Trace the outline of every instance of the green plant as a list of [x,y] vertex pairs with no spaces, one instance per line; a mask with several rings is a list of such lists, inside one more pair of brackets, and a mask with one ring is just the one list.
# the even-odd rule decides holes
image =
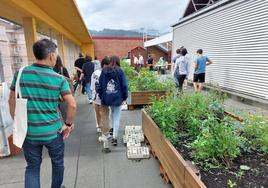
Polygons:
[[176,107],[174,99],[173,100],[171,96],[168,96],[168,97],[157,100],[155,97],[151,100],[153,101],[152,106],[148,107],[148,111],[149,111],[151,117],[152,117],[163,133],[173,144],[177,142],[178,137],[178,133],[176,131],[176,119],[177,121],[176,112]]
[[134,67],[131,67],[128,63],[122,62],[121,63],[121,67],[125,73],[128,81],[129,90],[133,92],[134,91],[140,91],[159,90],[164,90],[169,91],[173,89],[175,87],[174,82],[174,81],[170,79],[166,79],[162,80],[153,72],[143,67],[139,73],[134,70]]
[[231,160],[235,158],[240,154],[240,150],[239,146],[241,141],[240,138],[232,126],[226,123],[229,121],[222,122],[218,122],[214,117],[210,117],[203,122],[203,128],[200,135],[192,144],[193,154],[194,160],[199,161],[204,161],[214,163],[221,162],[228,167],[230,166]]
[[248,115],[243,118],[245,120],[241,123],[243,127],[243,131],[242,135],[245,139],[245,145],[249,148],[253,150],[260,150],[266,153],[268,153],[268,120],[267,120],[262,116],[250,115]]
[[227,185],[231,188],[236,187],[237,186],[236,182],[233,182],[230,180],[229,179]]

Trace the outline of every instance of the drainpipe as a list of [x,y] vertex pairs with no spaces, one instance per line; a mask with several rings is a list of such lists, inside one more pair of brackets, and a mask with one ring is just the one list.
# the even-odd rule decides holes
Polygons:
[[2,55],[0,51],[0,83],[4,82],[5,81],[4,78],[4,68],[2,62]]

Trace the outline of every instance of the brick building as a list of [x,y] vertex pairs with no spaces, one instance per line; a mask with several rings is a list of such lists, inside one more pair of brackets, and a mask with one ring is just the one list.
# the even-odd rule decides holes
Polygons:
[[159,62],[157,61],[161,58],[159,57],[162,57],[169,62],[170,62],[170,61],[168,57],[168,52],[166,52],[166,51],[162,49],[157,46],[149,46],[151,47],[147,47],[147,54],[150,55],[151,55],[152,59],[153,57],[154,63]]
[[121,37],[101,36],[96,36],[94,37],[93,38],[94,46],[95,56],[97,56],[99,60],[100,60],[106,56],[116,55],[120,57],[121,58],[128,56],[128,52],[129,52],[133,49],[139,46],[143,46],[143,38],[141,37]]
[[168,60],[168,53],[164,50],[160,48],[157,46],[153,46],[146,48],[147,52],[144,52],[144,50],[143,45],[144,47],[143,38],[141,37],[123,37],[103,36],[93,36],[94,47],[95,55],[100,60],[106,56],[116,55],[122,58],[128,56],[129,54],[131,59],[132,58],[130,54],[130,52],[134,50],[136,54],[136,50],[137,52],[137,57],[139,52],[137,50],[139,46],[142,50],[142,54],[144,58],[144,62],[148,61],[147,60],[147,55],[152,55],[154,62],[158,61],[160,57],[162,57],[167,60]]

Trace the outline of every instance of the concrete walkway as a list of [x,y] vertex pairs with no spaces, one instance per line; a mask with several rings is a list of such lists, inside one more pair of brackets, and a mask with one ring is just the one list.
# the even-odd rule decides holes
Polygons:
[[[159,164],[154,158],[141,160],[140,162],[128,160],[126,156],[126,148],[120,139],[117,147],[112,147],[112,152],[108,154],[103,154],[101,151],[101,145],[97,140],[94,113],[92,106],[88,104],[85,96],[80,96],[77,102],[78,104],[78,108],[77,117],[75,123],[76,126],[70,138],[66,140],[65,155],[65,170],[64,185],[68,188],[165,188],[171,186],[165,184],[159,174]],[[21,155],[4,159],[0,159],[0,188],[23,188],[25,164],[25,160],[22,154]],[[141,112],[137,110],[138,111],[123,111],[121,121],[121,130],[120,134],[122,137],[124,126],[127,125],[141,125]],[[43,156],[44,156],[41,170],[41,180],[42,188],[49,188],[51,181],[51,164],[46,151]]]

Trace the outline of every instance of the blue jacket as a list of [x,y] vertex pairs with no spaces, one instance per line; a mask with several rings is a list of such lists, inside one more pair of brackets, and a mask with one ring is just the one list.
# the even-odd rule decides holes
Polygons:
[[86,83],[91,83],[91,77],[94,71],[94,63],[88,61],[83,65],[82,70],[84,74],[85,82]]
[[99,84],[96,88],[100,98],[103,105],[110,106],[120,106],[124,100],[126,100],[128,96],[128,86],[126,78],[124,72],[120,69],[122,68],[112,68],[108,67],[108,68],[103,69],[99,79]]

